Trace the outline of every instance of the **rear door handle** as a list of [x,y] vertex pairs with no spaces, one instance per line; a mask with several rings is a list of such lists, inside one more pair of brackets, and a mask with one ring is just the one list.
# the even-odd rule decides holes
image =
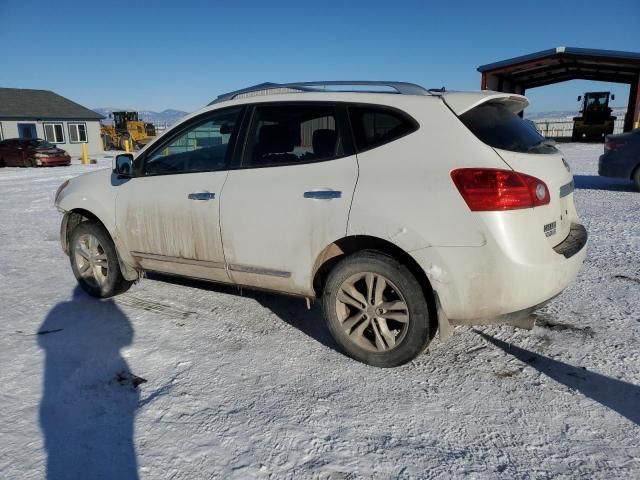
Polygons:
[[329,189],[319,190],[308,191],[304,192],[303,197],[305,198],[312,199],[331,200],[329,199],[341,198],[343,192]]
[[207,192],[194,192],[189,194],[188,195],[188,199],[193,200],[203,200],[205,201],[215,199],[215,193]]

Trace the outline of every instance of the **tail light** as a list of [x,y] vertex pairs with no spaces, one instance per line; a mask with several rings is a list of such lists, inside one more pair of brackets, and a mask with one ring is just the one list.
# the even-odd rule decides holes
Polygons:
[[604,151],[611,150],[616,150],[620,148],[625,145],[626,142],[625,142],[621,140],[606,140],[604,149],[606,150]]
[[451,176],[458,190],[469,207],[473,211],[498,211],[529,208],[548,204],[551,200],[547,185],[542,181],[534,177],[521,173],[509,170],[481,168],[464,168],[451,171]]

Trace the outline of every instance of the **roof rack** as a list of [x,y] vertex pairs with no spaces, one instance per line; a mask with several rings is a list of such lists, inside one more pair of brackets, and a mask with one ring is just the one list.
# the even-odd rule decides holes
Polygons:
[[[249,93],[273,90],[280,90],[284,89],[302,92],[318,92],[326,90],[326,87],[341,86],[360,86],[387,87],[396,91],[394,92],[364,91],[370,93],[392,93],[406,95],[436,95],[440,92],[434,89],[429,90],[419,85],[405,82],[387,81],[314,81],[310,82],[299,82],[278,84],[270,82],[266,82],[242,89],[230,92],[220,95],[213,101],[209,105],[233,99],[241,95]],[[347,89],[339,91],[364,92],[361,90],[352,90]]]

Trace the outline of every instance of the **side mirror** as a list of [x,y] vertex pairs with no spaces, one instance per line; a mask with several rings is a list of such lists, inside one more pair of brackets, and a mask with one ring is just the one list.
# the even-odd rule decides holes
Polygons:
[[577,100],[578,102],[581,101],[582,97],[581,95],[577,97]]
[[112,168],[114,173],[118,175],[127,176],[132,176],[133,172],[133,154],[128,153],[116,155],[112,163]]
[[613,94],[612,93],[611,98],[612,101],[615,100],[615,94]]

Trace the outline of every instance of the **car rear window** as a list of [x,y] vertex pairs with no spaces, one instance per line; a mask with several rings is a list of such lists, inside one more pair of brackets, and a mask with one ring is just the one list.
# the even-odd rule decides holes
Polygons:
[[393,141],[413,132],[418,129],[418,125],[416,121],[401,112],[382,107],[358,106],[353,106],[349,108],[349,114],[358,151],[363,151],[377,147]]
[[512,112],[502,104],[489,102],[476,107],[460,116],[461,121],[479,140],[492,147],[515,152],[538,153],[553,153],[557,151],[554,146],[546,142],[545,138],[536,131],[536,129],[516,114]]

